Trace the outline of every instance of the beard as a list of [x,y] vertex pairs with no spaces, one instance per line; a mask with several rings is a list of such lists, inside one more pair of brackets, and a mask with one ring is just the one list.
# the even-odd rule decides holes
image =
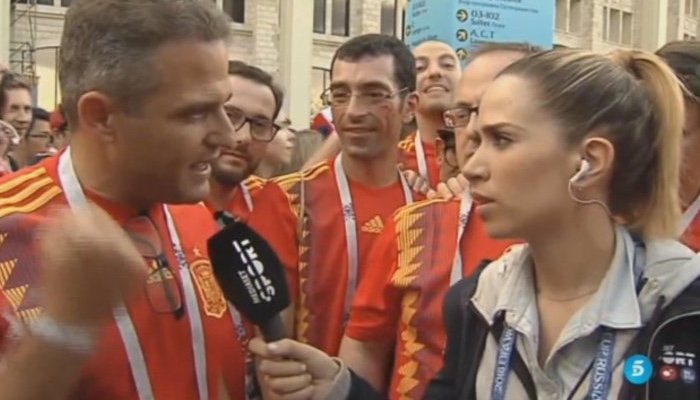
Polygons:
[[247,166],[243,169],[228,167],[221,167],[214,164],[212,166],[212,170],[211,177],[222,186],[231,187],[235,187],[247,178],[254,172],[254,168]]

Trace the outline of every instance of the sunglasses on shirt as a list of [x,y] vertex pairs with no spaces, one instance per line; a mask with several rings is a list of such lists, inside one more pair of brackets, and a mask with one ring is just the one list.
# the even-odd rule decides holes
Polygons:
[[182,290],[167,259],[163,248],[163,244],[155,224],[148,216],[142,215],[129,220],[122,226],[132,240],[142,257],[148,261],[149,267],[149,272],[146,279],[146,296],[153,310],[157,313],[166,314],[171,313],[176,319],[180,319],[184,314],[184,307],[182,299]]

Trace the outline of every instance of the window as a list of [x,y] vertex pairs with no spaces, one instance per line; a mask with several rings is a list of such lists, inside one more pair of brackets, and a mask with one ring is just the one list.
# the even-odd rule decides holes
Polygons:
[[633,14],[629,12],[607,7],[603,7],[603,36],[604,40],[625,45],[632,45],[633,41]]
[[49,5],[53,6],[54,4],[54,0],[38,0],[34,1],[24,0],[17,0],[16,3],[27,4],[32,4],[34,3],[38,5]]
[[610,32],[608,39],[613,42],[619,43],[620,41],[621,14],[620,10],[614,9],[610,9],[610,13],[609,16],[610,20],[609,25]]
[[[349,32],[350,0],[314,0],[313,32],[324,34],[330,32],[330,34],[337,36],[349,36]],[[329,22],[327,16],[330,11],[330,20]]]
[[603,7],[603,37],[606,41],[609,37],[609,21],[608,17],[609,13],[608,7]]
[[73,0],[61,0],[61,6],[65,7],[69,7],[71,4]]
[[556,29],[567,31],[567,22],[568,0],[556,0]]
[[240,23],[245,23],[245,0],[223,0],[223,11],[230,16],[233,22]]
[[332,0],[331,29],[332,35],[341,36],[349,36],[349,16],[350,12],[349,7],[349,0]]
[[629,12],[622,12],[622,31],[621,35],[622,39],[621,41],[623,44],[632,45],[632,14]]
[[396,19],[398,4],[398,0],[382,0],[381,9],[380,29],[382,34],[389,35],[396,35]]
[[689,16],[696,17],[697,17],[698,13],[698,0],[685,0],[685,14]]
[[570,0],[570,10],[569,27],[568,31],[578,33],[582,32],[582,0]]
[[582,0],[556,0],[556,29],[574,33],[580,33],[582,29]]
[[326,0],[314,0],[313,28],[314,33],[325,33],[326,31],[325,27],[326,23]]

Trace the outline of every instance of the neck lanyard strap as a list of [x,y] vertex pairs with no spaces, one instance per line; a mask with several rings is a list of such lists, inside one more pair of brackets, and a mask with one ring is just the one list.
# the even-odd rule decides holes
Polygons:
[[[357,287],[358,275],[359,254],[358,245],[358,236],[356,226],[356,216],[351,194],[349,182],[346,174],[342,165],[342,152],[334,159],[334,168],[336,181],[341,201],[345,231],[348,268],[348,274],[344,305],[344,321],[347,322],[354,295]],[[402,174],[398,172],[404,196],[404,200],[406,204],[411,204],[413,200],[411,190]]]
[[603,329],[597,352],[592,369],[593,374],[590,380],[590,384],[587,399],[607,399],[611,384],[611,380],[613,369],[613,355],[616,335],[610,329]]
[[[494,371],[491,393],[491,400],[501,400],[505,399],[506,392],[513,356],[516,350],[516,342],[517,336],[514,329],[506,325],[501,334],[499,340],[499,347],[496,360],[496,367]],[[499,318],[501,320],[493,323],[504,323],[505,313],[503,312]]]
[[430,178],[427,163],[424,147],[422,141],[420,132],[416,131],[414,140],[414,144],[416,152],[417,163],[419,171],[418,170],[419,174],[426,182],[430,182]]
[[243,196],[248,212],[252,212],[254,208],[252,198],[250,192],[243,181],[239,185],[239,187]]
[[[167,207],[163,206],[169,234],[178,263],[185,296],[186,307],[191,328],[198,391],[200,399],[209,399],[208,392],[206,370],[206,359],[202,324],[197,301],[189,270],[189,266],[185,258],[173,219]],[[140,400],[149,400],[154,398],[147,367],[134,324],[129,315],[125,305],[121,304],[115,308],[113,313],[127,356],[138,395]],[[69,146],[60,157],[58,167],[59,179],[69,206],[74,210],[84,207],[88,202],[76,175],[72,160]]]
[[472,208],[473,202],[469,194],[465,192],[461,195],[459,217],[459,221],[456,242],[456,248],[450,276],[450,287],[462,279],[463,275],[463,263],[461,251],[461,241],[467,224],[469,220],[470,214]]

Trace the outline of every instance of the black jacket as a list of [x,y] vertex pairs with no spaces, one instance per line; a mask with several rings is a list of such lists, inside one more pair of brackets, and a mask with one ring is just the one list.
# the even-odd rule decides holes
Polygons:
[[[662,399],[700,399],[700,359],[695,359],[700,352],[700,278],[693,282],[669,304],[664,304],[664,297],[660,298],[655,312],[648,324],[641,330],[626,353],[626,357],[635,354],[644,354],[652,361],[654,368],[653,376],[646,385],[636,386],[625,381],[617,398],[623,400]],[[475,391],[476,376],[488,334],[500,337],[499,324],[495,323],[491,330],[487,323],[473,307],[470,300],[476,290],[479,274],[485,265],[483,263],[474,276],[462,280],[450,289],[445,298],[443,311],[447,337],[443,368],[430,383],[425,396],[426,400],[472,400],[476,398]],[[532,399],[537,399],[535,386],[525,364],[516,351],[512,368]],[[664,380],[659,372],[662,366],[669,364],[676,367],[675,372],[683,372],[684,376]]]

